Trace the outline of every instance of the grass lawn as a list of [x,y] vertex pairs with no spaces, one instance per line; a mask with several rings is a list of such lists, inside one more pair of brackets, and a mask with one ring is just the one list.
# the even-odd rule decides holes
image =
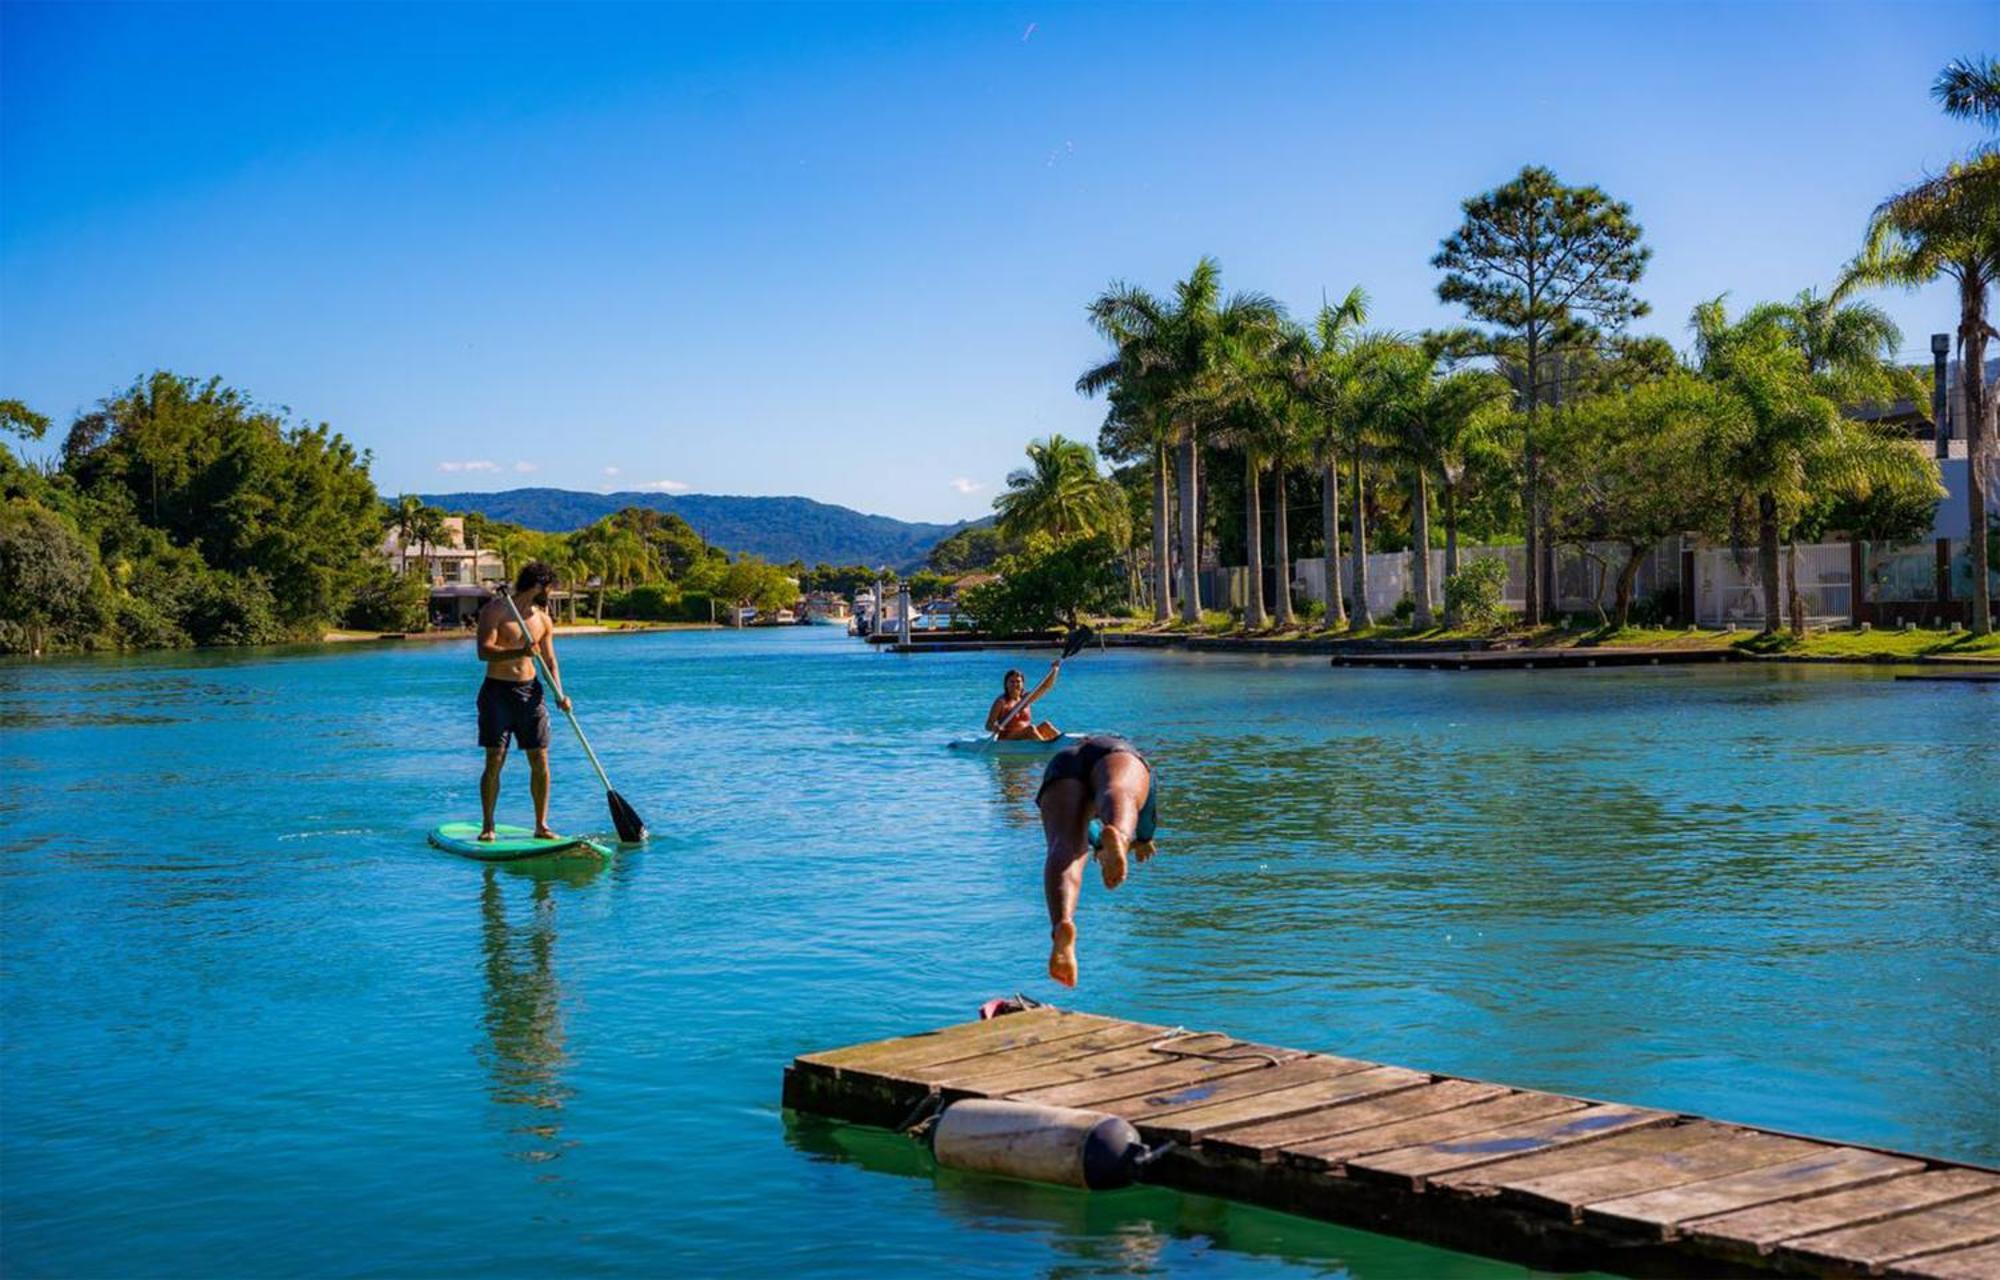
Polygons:
[[1799,641],[1786,632],[1771,637],[1743,631],[1697,630],[1644,627],[1573,629],[1554,627],[1486,633],[1465,629],[1419,629],[1386,625],[1331,631],[1315,625],[1251,632],[1220,611],[1206,611],[1198,627],[1175,622],[1162,625],[1126,619],[1106,621],[1100,628],[1110,634],[1202,635],[1265,640],[1277,645],[1291,641],[1328,639],[1402,643],[1415,650],[1443,643],[1479,639],[1541,649],[1588,647],[1704,649],[1734,647],[1759,656],[1868,661],[1911,661],[1944,657],[2000,662],[2000,632],[1983,638],[1937,630],[1815,630]]

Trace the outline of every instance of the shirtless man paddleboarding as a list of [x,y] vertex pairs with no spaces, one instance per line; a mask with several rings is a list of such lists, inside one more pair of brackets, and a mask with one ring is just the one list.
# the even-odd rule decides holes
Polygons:
[[[482,826],[479,841],[495,839],[495,813],[510,739],[524,751],[529,762],[531,792],[535,813],[535,839],[556,838],[548,823],[550,719],[544,701],[544,690],[533,661],[537,652],[558,688],[561,683],[553,640],[554,625],[546,604],[556,575],[548,565],[535,560],[523,566],[516,578],[512,600],[527,629],[517,623],[506,599],[497,595],[483,606],[477,617],[477,655],[486,665],[486,676],[477,698],[479,744],[486,752],[481,782]],[[559,697],[558,708],[568,711],[571,702]]]

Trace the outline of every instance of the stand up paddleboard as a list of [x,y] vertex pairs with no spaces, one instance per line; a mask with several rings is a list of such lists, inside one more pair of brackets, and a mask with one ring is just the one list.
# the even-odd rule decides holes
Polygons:
[[495,825],[495,840],[482,842],[477,839],[480,825],[472,822],[453,822],[441,825],[429,833],[429,843],[444,851],[483,861],[510,861],[576,850],[582,850],[609,857],[611,850],[583,836],[561,836],[553,838],[535,838],[529,828],[502,824]]
[[1085,734],[1066,733],[1047,741],[1032,739],[996,739],[990,736],[980,738],[951,740],[947,745],[951,750],[981,754],[1012,754],[1045,755],[1082,742]]

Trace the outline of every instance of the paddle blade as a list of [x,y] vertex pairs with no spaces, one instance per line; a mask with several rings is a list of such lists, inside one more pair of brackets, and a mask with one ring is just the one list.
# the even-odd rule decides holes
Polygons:
[[607,791],[607,800],[612,820],[622,843],[639,843],[645,840],[647,833],[646,825],[629,803],[615,791]]
[[1075,656],[1091,639],[1093,634],[1089,626],[1081,624],[1071,630],[1065,640],[1062,650],[1062,658],[1066,660]]

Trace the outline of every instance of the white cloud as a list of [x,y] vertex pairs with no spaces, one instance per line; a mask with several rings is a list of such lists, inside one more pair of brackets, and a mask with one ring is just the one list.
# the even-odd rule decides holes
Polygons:
[[984,488],[983,484],[975,482],[965,477],[958,477],[950,481],[950,487],[963,495],[970,495]]
[[518,473],[526,474],[535,472],[539,470],[539,464],[528,461],[518,461],[513,464],[513,470]]
[[472,472],[493,472],[499,470],[498,464],[489,460],[471,460],[467,461],[445,461],[438,463],[438,470],[447,473]]
[[615,477],[621,474],[621,468],[614,466],[607,466],[603,468],[603,474],[607,477]]
[[675,493],[686,492],[692,487],[688,484],[677,480],[661,479],[640,484],[638,488],[643,491],[667,493]]

